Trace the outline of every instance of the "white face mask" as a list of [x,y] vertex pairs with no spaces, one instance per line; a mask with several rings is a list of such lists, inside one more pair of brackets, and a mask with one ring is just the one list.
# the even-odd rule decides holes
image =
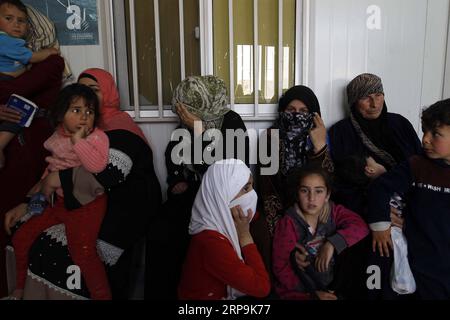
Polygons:
[[248,210],[251,209],[254,215],[256,211],[256,209],[258,197],[254,189],[251,191],[234,200],[229,204],[229,208],[231,208],[235,207],[239,205],[242,209],[245,215],[249,214],[248,213]]

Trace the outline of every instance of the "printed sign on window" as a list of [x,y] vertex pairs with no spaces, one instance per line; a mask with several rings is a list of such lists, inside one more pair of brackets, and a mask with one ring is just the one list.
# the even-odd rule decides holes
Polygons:
[[99,45],[98,25],[97,0],[23,0],[24,3],[33,7],[41,12],[51,19],[55,24],[57,32],[57,37],[61,45],[67,46],[88,45]]

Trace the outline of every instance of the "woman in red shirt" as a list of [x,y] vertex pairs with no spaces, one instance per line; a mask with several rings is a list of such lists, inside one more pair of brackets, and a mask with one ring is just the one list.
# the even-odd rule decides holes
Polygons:
[[204,177],[193,206],[189,232],[192,237],[183,270],[178,290],[179,299],[208,300],[216,300],[225,299],[232,300],[245,295],[262,298],[267,296],[270,291],[270,279],[258,250],[249,231],[249,225],[256,208],[257,196],[253,188],[253,179],[250,171],[243,161],[232,159],[217,162],[209,168]]

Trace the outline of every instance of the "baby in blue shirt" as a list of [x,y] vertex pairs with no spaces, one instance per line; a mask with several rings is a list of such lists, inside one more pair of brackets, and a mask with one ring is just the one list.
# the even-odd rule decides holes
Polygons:
[[[0,81],[7,81],[18,77],[25,73],[29,64],[36,63],[46,60],[49,56],[59,54],[58,50],[54,48],[49,48],[34,52],[27,47],[24,39],[28,31],[28,16],[26,6],[19,0],[0,0]],[[18,125],[8,122],[0,123],[0,169],[4,167],[5,163],[4,149],[8,144],[21,129]]]

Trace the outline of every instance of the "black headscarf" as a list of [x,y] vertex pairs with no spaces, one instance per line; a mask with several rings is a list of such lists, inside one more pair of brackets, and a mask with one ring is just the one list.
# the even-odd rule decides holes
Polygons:
[[[279,129],[280,139],[280,170],[283,175],[287,175],[290,170],[302,167],[306,163],[308,150],[308,142],[309,132],[313,124],[313,113],[320,113],[320,106],[317,98],[313,91],[308,87],[299,85],[291,88],[280,98],[279,105],[279,117],[272,127],[274,129]],[[289,104],[292,100],[297,100],[301,101],[308,107],[309,113],[286,113],[285,111]]]
[[[377,161],[388,169],[392,168],[396,164],[406,159],[396,142],[392,130],[389,125],[387,107],[385,102],[381,115],[377,119],[369,120],[364,118],[358,110],[357,105],[359,100],[371,94],[380,93],[384,94],[383,86],[381,80],[378,76],[371,74],[362,74],[351,81],[347,88],[347,93],[352,115],[357,124],[353,123],[356,130],[358,125],[362,131],[370,141],[374,145],[383,152],[389,154],[386,156],[392,160],[387,162],[385,157],[381,157],[368,148]],[[362,136],[363,143],[367,146],[367,143]]]
[[291,101],[295,100],[299,100],[303,102],[307,106],[310,113],[318,113],[320,116],[321,114],[319,102],[316,96],[312,90],[305,86],[299,85],[293,87],[286,91],[284,95],[280,98],[278,112],[284,112],[287,107]]

